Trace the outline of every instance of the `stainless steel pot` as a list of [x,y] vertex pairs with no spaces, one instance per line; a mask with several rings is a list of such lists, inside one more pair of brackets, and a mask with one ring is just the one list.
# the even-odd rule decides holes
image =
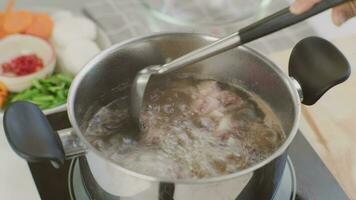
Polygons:
[[71,87],[68,102],[68,115],[73,128],[60,131],[56,133],[50,126],[46,118],[37,107],[30,103],[20,102],[11,105],[6,111],[4,117],[4,127],[9,143],[18,154],[29,161],[37,161],[50,160],[55,166],[59,166],[67,158],[75,156],[86,156],[91,173],[100,187],[112,196],[121,197],[134,197],[138,199],[187,199],[271,199],[278,185],[286,160],[286,150],[297,132],[301,100],[307,104],[313,104],[331,87],[347,79],[350,73],[349,65],[343,55],[331,44],[319,38],[309,38],[304,40],[297,45],[292,53],[290,67],[291,78],[284,74],[276,65],[260,54],[246,47],[240,47],[172,73],[191,73],[229,83],[233,82],[258,95],[267,102],[280,120],[287,137],[282,146],[269,157],[261,162],[246,169],[232,174],[217,177],[195,180],[182,180],[162,179],[141,174],[125,169],[107,158],[90,144],[83,134],[87,128],[88,122],[99,109],[121,96],[127,96],[130,90],[130,84],[137,72],[142,68],[150,65],[163,64],[168,59],[175,58],[204,45],[213,42],[216,38],[203,35],[187,33],[167,33],[138,38],[116,45],[101,53],[86,65],[84,69],[77,75]]

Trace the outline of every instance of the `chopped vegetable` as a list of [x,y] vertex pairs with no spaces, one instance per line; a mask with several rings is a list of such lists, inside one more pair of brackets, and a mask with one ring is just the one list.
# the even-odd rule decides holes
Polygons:
[[0,14],[0,39],[5,37],[9,34],[4,28],[5,17],[11,13],[12,12],[15,1],[13,0],[9,0],[6,5],[6,7],[5,12]]
[[72,12],[71,12],[67,10],[58,10],[60,11],[56,11],[52,13],[51,14],[51,20],[52,18],[54,22],[58,22],[65,19],[72,18],[73,16]]
[[66,103],[68,93],[72,78],[70,77],[59,74],[50,77],[46,79],[40,80],[35,80],[30,88],[23,91],[10,97],[10,103],[17,101],[28,101],[33,103],[37,105],[42,109],[47,109],[62,105]]
[[65,73],[63,74],[75,75],[79,73],[79,72],[85,65],[88,62],[96,55],[100,52],[100,50],[96,43],[92,41],[88,40],[79,39],[66,46],[63,50],[58,56],[61,61],[60,65],[57,67],[59,67],[59,71]]
[[0,13],[0,39],[6,36],[7,36],[8,33],[4,30],[3,25],[5,18],[5,14],[4,13]]
[[2,108],[4,106],[7,99],[8,95],[9,94],[7,89],[4,83],[0,82],[0,108]]
[[47,40],[49,39],[52,33],[53,27],[53,22],[48,14],[40,13],[36,13],[29,11],[25,10],[19,11],[13,11],[13,7],[15,2],[14,0],[9,0],[6,6],[5,12],[0,14],[0,39],[8,35],[15,34],[27,34],[35,36],[40,37]]
[[32,13],[28,11],[18,11],[16,12],[12,12],[8,14],[5,16],[5,20],[3,26],[4,30],[8,33],[10,34],[21,33],[25,31],[32,23],[33,17]]
[[25,30],[25,34],[27,34],[35,36],[40,37],[47,40],[49,39],[52,33],[53,27],[53,22],[49,15],[47,14],[34,14],[33,21],[33,23]]
[[10,75],[21,76],[31,74],[36,72],[40,70],[44,67],[43,61],[36,55],[35,54],[32,54],[28,55],[24,55],[17,57],[13,59],[9,62],[2,64],[2,70],[5,75],[7,74]]
[[97,29],[95,23],[86,17],[77,16],[75,17],[67,18],[59,21],[55,24],[52,37],[54,44],[60,47],[65,47],[75,41],[80,40],[78,39],[93,41],[96,39],[97,35]]

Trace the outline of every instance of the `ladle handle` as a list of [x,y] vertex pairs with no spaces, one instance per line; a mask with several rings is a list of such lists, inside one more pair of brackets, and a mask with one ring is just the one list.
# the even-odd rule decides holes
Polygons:
[[241,29],[239,32],[241,44],[244,44],[272,33],[292,25],[302,21],[306,19],[322,12],[326,10],[334,7],[340,4],[347,2],[349,0],[323,0],[317,4],[311,9],[300,15],[296,15],[290,12],[289,8],[286,8],[257,22],[246,27]]

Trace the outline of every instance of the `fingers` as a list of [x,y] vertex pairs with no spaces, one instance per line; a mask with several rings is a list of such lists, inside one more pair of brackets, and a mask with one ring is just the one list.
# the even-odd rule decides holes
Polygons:
[[322,0],[296,0],[290,7],[290,11],[294,14],[301,14],[307,11],[312,8],[315,4],[319,3]]
[[355,16],[356,16],[356,0],[352,0],[333,9],[332,14],[332,18],[335,25],[339,26],[345,22],[349,19]]

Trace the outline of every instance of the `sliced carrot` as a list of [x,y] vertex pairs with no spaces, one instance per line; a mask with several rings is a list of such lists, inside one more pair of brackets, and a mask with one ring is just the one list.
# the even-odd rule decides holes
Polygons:
[[33,21],[33,23],[25,30],[25,34],[33,35],[45,39],[49,39],[52,33],[53,27],[53,22],[49,15],[48,14],[44,14],[40,13],[42,14],[34,14]]
[[4,83],[0,82],[0,107],[1,109],[4,105],[8,96],[8,91]]
[[8,95],[8,91],[6,85],[4,83],[0,82],[0,96],[7,96]]
[[4,22],[5,16],[5,14],[0,12],[0,24],[1,28]]
[[21,33],[25,31],[32,23],[33,20],[32,19],[33,17],[31,13],[27,11],[19,11],[15,12],[12,12],[6,15],[3,27],[6,32],[10,34]]
[[9,0],[6,5],[6,8],[4,14],[0,14],[0,39],[1,39],[7,36],[8,35],[7,31],[5,31],[4,27],[5,17],[12,12],[15,2],[15,0]]
[[3,28],[4,21],[5,15],[6,14],[0,13],[0,39],[4,38],[7,34],[6,32]]
[[7,36],[8,34],[6,31],[1,28],[0,29],[0,39],[1,39]]
[[0,96],[0,108],[3,108],[4,104],[5,106],[6,98],[5,97]]

